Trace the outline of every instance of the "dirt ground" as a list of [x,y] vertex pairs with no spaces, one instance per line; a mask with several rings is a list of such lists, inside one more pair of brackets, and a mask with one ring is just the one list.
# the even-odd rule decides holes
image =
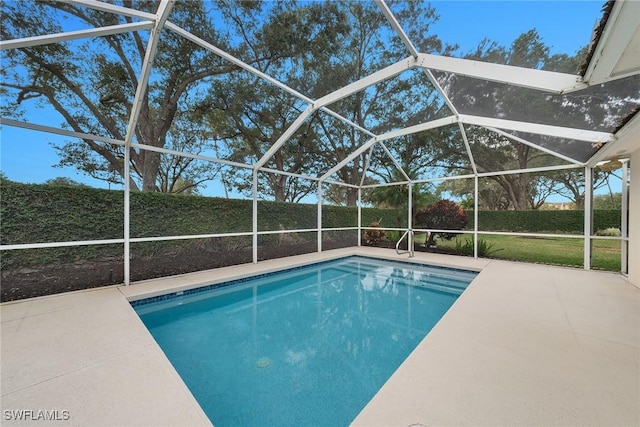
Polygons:
[[[124,279],[124,265],[122,257],[110,257],[66,263],[52,264],[40,267],[27,267],[11,270],[2,270],[1,274],[0,293],[2,302],[123,283]],[[137,281],[252,262],[252,248],[241,248],[233,251],[215,250],[186,251],[179,253],[159,253],[152,257],[137,258],[133,257],[130,265],[132,281]],[[313,241],[306,241],[259,248],[259,260],[271,259],[313,252],[317,250],[317,243]],[[328,240],[323,243],[325,250],[356,245],[354,239]]]
[[[0,293],[2,302],[123,283],[124,279],[124,268],[122,256],[80,261],[72,263],[55,264],[34,268],[25,268],[2,271],[1,276]],[[137,281],[252,262],[252,248],[243,248],[232,251],[214,250],[188,251],[179,253],[159,254],[152,257],[131,258],[131,281]],[[314,241],[308,241],[258,248],[259,260],[264,260],[315,252],[318,244]],[[354,246],[358,243],[352,238],[330,240],[323,242],[323,248],[327,250],[344,247]],[[390,242],[379,242],[375,246],[395,249],[395,244]],[[428,248],[429,252],[443,252],[436,248]],[[416,251],[428,251],[423,247],[415,246]]]

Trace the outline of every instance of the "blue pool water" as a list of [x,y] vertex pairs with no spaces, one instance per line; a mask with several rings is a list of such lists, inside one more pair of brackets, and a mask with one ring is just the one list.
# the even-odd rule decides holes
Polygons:
[[351,257],[286,271],[207,290],[156,301],[133,302],[136,311],[216,427],[233,426],[347,426],[449,308],[477,273],[357,257]]

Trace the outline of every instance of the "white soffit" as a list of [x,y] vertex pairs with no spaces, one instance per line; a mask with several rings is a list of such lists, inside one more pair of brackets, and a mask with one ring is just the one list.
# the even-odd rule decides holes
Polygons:
[[640,73],[640,1],[622,1],[618,0],[614,4],[606,23],[584,77],[585,81],[590,85],[596,84],[629,76]]
[[631,157],[630,156],[632,153],[640,149],[640,113],[637,113],[633,118],[620,129],[615,135],[615,139],[608,143],[593,156],[589,161],[589,166],[595,166],[599,161]]

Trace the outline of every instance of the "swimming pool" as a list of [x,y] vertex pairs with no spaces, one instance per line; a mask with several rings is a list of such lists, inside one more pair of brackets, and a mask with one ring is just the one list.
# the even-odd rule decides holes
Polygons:
[[132,303],[136,311],[215,426],[287,426],[333,426],[348,425],[449,308],[476,275],[474,272],[360,257],[349,257],[265,275]]

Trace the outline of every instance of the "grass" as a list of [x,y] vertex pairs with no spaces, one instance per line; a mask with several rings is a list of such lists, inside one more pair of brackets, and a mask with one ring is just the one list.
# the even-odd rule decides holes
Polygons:
[[[583,266],[584,241],[580,238],[548,238],[478,234],[480,238],[484,239],[487,245],[492,245],[490,258],[545,264],[579,267]],[[619,272],[621,268],[620,258],[621,254],[621,246],[619,241],[613,240],[593,240],[592,259],[592,268],[596,269]],[[463,234],[449,241],[436,240],[438,246],[452,249],[456,249],[456,240],[463,244],[466,240],[473,239],[472,234]],[[396,242],[403,233],[394,231],[387,231],[387,240]],[[416,234],[415,239],[416,244],[425,243],[426,234]]]
[[[493,245],[493,249],[503,249],[492,254],[492,258],[536,263],[582,267],[583,263],[583,239],[565,238],[546,238],[515,236],[489,235],[478,235],[489,244]],[[594,240],[592,252],[592,268],[613,271],[620,271],[620,242],[613,240]],[[461,235],[450,241],[437,240],[438,246],[455,249],[457,240],[464,244],[465,239],[471,239],[472,235]]]

